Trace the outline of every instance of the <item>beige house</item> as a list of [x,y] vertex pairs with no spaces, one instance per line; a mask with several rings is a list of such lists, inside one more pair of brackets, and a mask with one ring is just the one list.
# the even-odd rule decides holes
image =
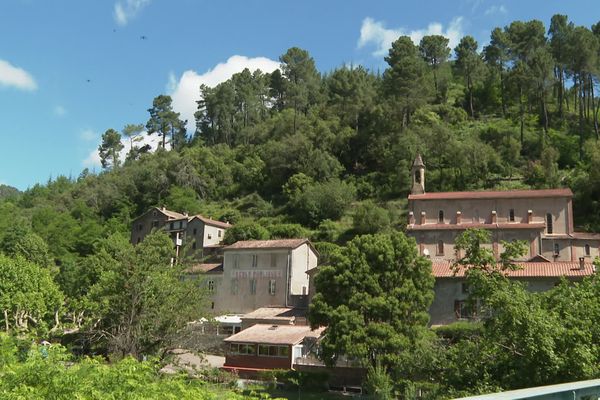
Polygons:
[[231,225],[226,222],[218,221],[207,218],[201,215],[188,215],[168,210],[165,208],[153,207],[144,214],[134,220],[132,224],[131,241],[134,244],[140,243],[144,238],[154,230],[159,229],[165,230],[171,237],[178,248],[189,245],[189,251],[193,252],[197,257],[202,257],[208,255],[213,254],[213,249],[220,247],[224,238],[225,232]]
[[416,239],[421,254],[430,257],[434,260],[451,260],[456,258],[454,247],[455,238],[468,228],[481,228],[491,231],[493,242],[489,245],[497,256],[503,252],[502,241],[525,240],[528,244],[528,251],[522,260],[527,260],[540,255],[550,261],[566,261],[577,262],[580,256],[590,261],[599,255],[600,241],[600,234],[592,233],[574,232],[572,201],[573,194],[570,189],[490,191],[425,193],[425,166],[420,156],[416,157],[412,168],[413,184],[411,193],[408,198],[408,219],[407,232]]
[[284,240],[240,241],[224,248],[223,270],[220,279],[215,276],[213,289],[215,305],[214,309],[216,313],[228,313],[245,314],[262,307],[307,307],[309,277],[305,272],[317,266],[318,254],[308,239],[282,239]]

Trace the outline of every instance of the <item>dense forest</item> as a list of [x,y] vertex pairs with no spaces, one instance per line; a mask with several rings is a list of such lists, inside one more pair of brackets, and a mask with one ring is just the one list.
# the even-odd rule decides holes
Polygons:
[[[381,74],[348,64],[322,73],[306,50],[293,47],[280,57],[281,68],[271,73],[245,70],[214,87],[199,86],[201,96],[195,116],[197,129],[189,133],[167,94],[156,96],[148,110],[148,121],[135,121],[121,129],[107,129],[98,150],[104,167],[99,174],[85,170],[77,177],[58,176],[21,192],[0,185],[0,285],[10,288],[0,293],[4,329],[44,336],[59,329],[86,330],[91,344],[87,351],[137,355],[155,352],[176,332],[165,329],[132,339],[133,332],[145,331],[146,317],[161,327],[177,327],[203,310],[182,307],[180,315],[171,315],[167,306],[155,310],[154,298],[141,289],[135,301],[126,295],[145,284],[175,304],[195,294],[189,284],[168,293],[162,289],[177,286],[179,270],[166,273],[155,266],[169,261],[169,242],[158,234],[134,249],[128,242],[130,222],[152,206],[163,205],[174,211],[196,213],[237,224],[226,236],[228,243],[240,238],[310,237],[321,251],[323,264],[330,254],[359,235],[396,232],[404,229],[406,199],[410,186],[410,166],[416,154],[421,154],[427,167],[427,191],[570,187],[573,191],[575,220],[580,229],[600,232],[600,22],[590,27],[577,26],[564,15],[555,15],[546,27],[542,21],[517,21],[492,31],[489,43],[482,48],[472,36],[464,36],[453,50],[444,36],[424,36],[418,45],[405,36],[394,41],[385,60],[388,66]],[[159,146],[155,151],[140,142],[144,135],[156,136]],[[117,310],[135,310],[137,318],[126,323]],[[498,387],[520,386],[490,379]],[[464,390],[472,382],[456,376]]]

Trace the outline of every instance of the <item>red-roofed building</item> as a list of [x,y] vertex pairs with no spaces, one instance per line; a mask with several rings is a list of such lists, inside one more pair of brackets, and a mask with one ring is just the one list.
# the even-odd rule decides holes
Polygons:
[[540,255],[551,261],[564,261],[577,262],[580,256],[591,262],[599,254],[600,234],[575,232],[573,220],[572,201],[573,193],[569,189],[487,191],[478,191],[425,193],[425,166],[421,157],[417,155],[412,168],[412,192],[408,198],[408,217],[407,232],[417,240],[420,253],[434,259],[451,260],[455,258],[454,241],[465,229],[478,228],[489,230],[492,236],[492,242],[489,246],[497,256],[503,252],[502,241],[524,240],[529,244],[527,254],[523,257],[524,261]]
[[[434,288],[435,296],[429,311],[431,325],[442,325],[454,322],[458,320],[467,320],[473,317],[472,313],[467,304],[468,290],[465,280],[465,269],[461,268],[455,271],[451,261],[443,260],[432,261],[432,273],[436,279]],[[518,269],[504,271],[505,275],[511,279],[526,282],[528,290],[535,292],[545,291],[553,288],[563,277],[571,281],[580,281],[585,277],[593,275],[596,271],[593,263],[583,260],[575,262],[556,262],[542,261],[517,263]]]

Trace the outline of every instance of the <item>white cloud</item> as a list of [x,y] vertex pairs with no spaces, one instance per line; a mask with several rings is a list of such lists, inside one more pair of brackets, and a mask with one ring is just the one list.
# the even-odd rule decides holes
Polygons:
[[6,86],[24,90],[32,91],[37,89],[37,85],[30,73],[21,68],[14,66],[8,62],[0,59],[0,86]]
[[53,114],[58,117],[62,117],[66,115],[67,114],[67,110],[61,105],[56,105],[53,109]]
[[90,129],[86,129],[82,131],[81,132],[79,136],[83,141],[91,142],[89,141],[92,141],[97,140],[99,136],[96,132]]
[[503,5],[497,6],[499,5],[494,5],[485,10],[484,15],[488,16],[501,15],[506,15],[508,12],[507,8]]
[[122,0],[116,2],[114,8],[114,16],[115,20],[119,25],[123,26],[127,24],[131,18],[135,17],[142,9],[150,3],[150,0]]
[[[149,144],[152,153],[156,150],[162,142],[162,138],[155,134],[151,135],[147,135],[147,131],[142,131],[138,137],[142,139],[133,144],[139,148]],[[82,161],[82,165],[88,168],[101,167],[101,161],[98,150],[99,142],[97,147],[91,150],[87,157]],[[131,148],[130,140],[126,137],[122,137],[122,142],[124,146],[120,153],[119,158],[122,163],[126,158],[127,154]],[[166,148],[170,149],[169,143],[167,142]]]
[[279,62],[263,57],[259,57],[251,58],[238,55],[233,55],[226,62],[217,64],[215,67],[201,74],[189,69],[183,73],[178,81],[173,73],[170,72],[167,85],[168,91],[173,100],[173,108],[181,114],[181,118],[188,121],[188,130],[193,131],[195,127],[194,113],[197,109],[197,102],[200,98],[200,85],[203,84],[212,87],[227,80],[234,74],[242,71],[246,68],[252,71],[259,69],[264,72],[272,72],[279,67]]
[[409,36],[414,43],[418,44],[423,36],[430,35],[442,35],[449,39],[449,44],[450,48],[454,48],[459,42],[462,36],[464,36],[463,29],[463,17],[459,17],[453,18],[445,30],[443,25],[438,22],[432,22],[425,29],[409,30],[402,28],[393,28],[395,29],[386,28],[383,22],[375,20],[369,17],[364,19],[360,30],[360,37],[358,41],[358,49],[369,45],[374,45],[376,49],[372,54],[377,57],[386,55],[392,43],[400,36]]

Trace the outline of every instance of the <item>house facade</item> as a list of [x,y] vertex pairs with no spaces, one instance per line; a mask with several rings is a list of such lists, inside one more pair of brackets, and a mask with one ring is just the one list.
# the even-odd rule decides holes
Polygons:
[[497,257],[503,252],[502,241],[525,240],[528,245],[528,250],[521,260],[525,261],[540,255],[552,262],[563,261],[577,262],[580,256],[590,261],[599,255],[600,241],[600,234],[579,232],[574,231],[572,193],[569,189],[455,192],[425,193],[425,166],[420,156],[416,157],[412,169],[413,189],[408,198],[408,217],[407,232],[416,239],[420,254],[427,256],[434,260],[452,260],[459,256],[454,249],[455,240],[465,229],[478,228],[489,230],[492,237],[492,243],[488,245]]
[[305,272],[317,266],[318,254],[308,239],[284,239],[282,240],[247,241],[239,241],[223,249],[223,271],[220,279],[214,281],[215,313],[226,313],[245,314],[262,307],[307,307],[309,277]]
[[218,221],[207,218],[201,215],[188,215],[168,210],[165,208],[153,207],[144,214],[134,220],[132,224],[131,240],[132,244],[140,243],[144,238],[154,230],[163,229],[172,238],[175,245],[178,249],[184,246],[192,253],[196,255],[198,258],[213,254],[217,248],[220,248],[224,238],[225,232],[231,225],[226,222]]

